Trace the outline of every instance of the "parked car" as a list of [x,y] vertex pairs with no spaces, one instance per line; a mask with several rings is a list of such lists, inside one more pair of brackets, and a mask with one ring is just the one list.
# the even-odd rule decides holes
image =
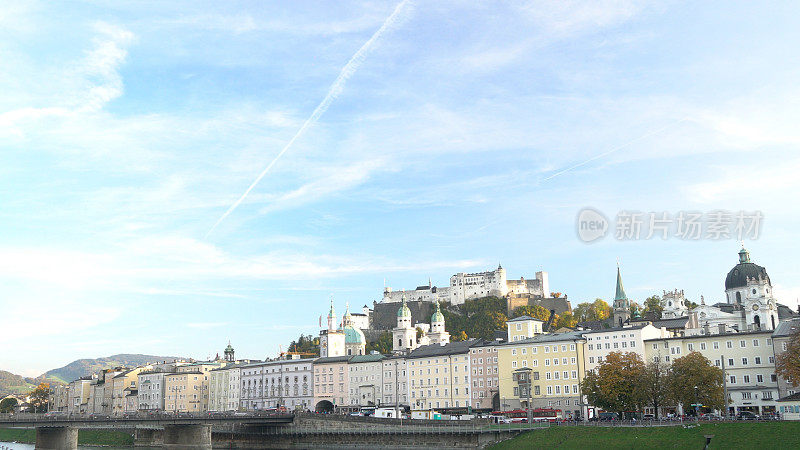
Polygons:
[[742,420],[758,420],[760,419],[759,415],[756,414],[748,411],[742,411],[737,415],[737,419]]
[[655,418],[654,414],[643,414],[642,419],[645,420],[654,420]]
[[723,420],[723,418],[721,415],[714,413],[705,413],[707,414],[702,414],[700,417],[701,420],[707,420],[712,421],[719,420]]

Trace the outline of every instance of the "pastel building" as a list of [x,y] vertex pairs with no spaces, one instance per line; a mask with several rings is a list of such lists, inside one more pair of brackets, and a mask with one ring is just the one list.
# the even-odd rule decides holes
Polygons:
[[502,343],[497,346],[499,379],[499,397],[501,409],[506,410],[522,408],[546,408],[561,409],[564,417],[589,417],[580,390],[586,369],[584,359],[586,341],[580,331],[555,334],[544,334],[513,342]]
[[465,411],[470,404],[471,395],[470,366],[470,349],[483,343],[483,341],[472,339],[470,340],[450,343],[443,345],[434,344],[417,348],[406,357],[410,383],[410,398],[412,410],[435,410],[444,412],[453,411]]
[[729,397],[729,413],[734,414],[745,411],[761,414],[776,413],[776,401],[779,397],[777,377],[775,373],[774,355],[771,331],[751,331],[749,332],[713,334],[654,339],[645,341],[645,353],[648,361],[659,361],[670,364],[676,359],[694,352],[698,352],[710,360],[711,364],[723,369]]
[[320,412],[331,412],[336,411],[342,408],[348,408],[350,403],[348,362],[350,358],[349,356],[337,356],[333,357],[321,357],[313,361],[313,372],[314,382],[313,386],[314,410]]
[[474,410],[495,411],[500,409],[499,390],[498,347],[496,343],[489,343],[470,348],[471,368],[471,380],[472,384],[470,404]]

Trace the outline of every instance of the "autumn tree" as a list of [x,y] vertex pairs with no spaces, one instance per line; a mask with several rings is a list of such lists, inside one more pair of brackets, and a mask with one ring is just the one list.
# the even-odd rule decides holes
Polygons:
[[644,316],[652,320],[656,320],[660,319],[663,311],[663,307],[661,303],[661,299],[659,295],[654,295],[647,298],[644,303]]
[[50,393],[51,395],[51,390],[48,383],[40,383],[29,395],[30,398],[29,402],[34,413],[35,412],[45,412],[47,409]]
[[393,338],[390,332],[386,331],[386,332],[381,333],[377,340],[367,343],[365,349],[367,354],[373,351],[383,354],[388,354],[392,353],[393,349]]
[[609,318],[613,312],[611,306],[607,304],[604,300],[598,298],[594,302],[588,303],[580,303],[573,310],[573,315],[577,322],[605,320]]
[[708,359],[698,352],[692,352],[685,356],[674,360],[670,369],[669,382],[670,399],[683,405],[684,411],[694,411],[691,405],[695,403],[700,403],[707,407],[714,409],[723,409],[724,405],[723,372],[720,368],[714,366]]
[[555,323],[555,327],[556,329],[564,327],[573,328],[577,325],[577,321],[571,312],[566,312],[561,315],[557,316],[558,320]]
[[563,294],[560,292],[551,292],[550,294],[551,298],[560,298]]
[[521,306],[514,309],[511,314],[510,318],[514,318],[523,316],[527,316],[547,322],[550,316],[550,311],[539,305],[529,305],[525,306]]
[[786,350],[776,356],[775,365],[775,371],[777,375],[782,377],[789,381],[795,387],[800,385],[800,327],[796,327],[796,329],[790,336],[786,346]]
[[10,413],[14,412],[14,408],[17,406],[18,402],[16,398],[8,397],[0,400],[0,413]]
[[467,333],[463,330],[451,336],[451,341],[455,342],[464,341],[468,339]]
[[612,352],[606,358],[595,370],[588,373],[581,385],[582,394],[586,396],[589,403],[605,410],[617,412],[621,415],[625,411],[637,410],[645,401],[642,383],[646,367],[640,356],[632,352]]
[[669,367],[658,360],[654,360],[646,364],[644,372],[641,380],[642,394],[646,404],[653,407],[655,411],[655,418],[658,419],[659,409],[669,398],[670,392],[669,382],[670,372]]

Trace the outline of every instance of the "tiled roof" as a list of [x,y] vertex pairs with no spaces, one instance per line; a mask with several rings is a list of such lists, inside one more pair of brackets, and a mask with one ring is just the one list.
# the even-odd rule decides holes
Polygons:
[[428,357],[443,356],[457,354],[467,353],[471,347],[480,345],[485,341],[478,339],[471,339],[466,341],[452,342],[445,345],[441,345],[433,344],[420,347],[411,352],[407,357],[409,359]]
[[545,343],[550,342],[571,341],[583,339],[583,335],[586,331],[574,331],[570,332],[562,333],[544,334],[538,335],[531,338],[515,341],[501,343],[497,345],[507,345],[526,344]]

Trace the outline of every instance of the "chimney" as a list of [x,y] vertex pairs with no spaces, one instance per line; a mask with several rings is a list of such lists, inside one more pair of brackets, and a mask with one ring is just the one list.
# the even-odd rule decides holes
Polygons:
[[719,334],[724,334],[726,332],[726,328],[725,324],[719,324],[718,326]]

